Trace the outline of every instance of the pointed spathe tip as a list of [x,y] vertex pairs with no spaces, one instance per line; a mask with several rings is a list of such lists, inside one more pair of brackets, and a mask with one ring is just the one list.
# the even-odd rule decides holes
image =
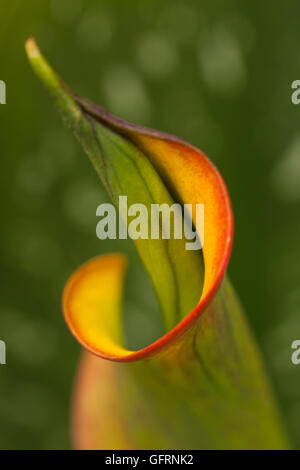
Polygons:
[[25,49],[30,63],[37,76],[46,87],[54,99],[57,105],[70,125],[77,122],[81,115],[81,111],[79,107],[75,102],[67,88],[63,83],[42,54],[34,38],[30,37],[25,44]]
[[37,45],[34,37],[30,37],[26,42],[25,45],[25,49],[29,58],[34,57],[36,57],[40,55],[40,51]]

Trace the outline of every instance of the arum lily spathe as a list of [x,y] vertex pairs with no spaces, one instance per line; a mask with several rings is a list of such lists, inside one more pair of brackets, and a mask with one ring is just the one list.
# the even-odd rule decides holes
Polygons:
[[165,334],[151,344],[139,350],[128,350],[123,340],[121,315],[122,291],[126,260],[119,254],[101,256],[85,263],[71,276],[64,290],[63,301],[64,316],[72,333],[85,349],[81,362],[73,396],[72,417],[74,445],[78,448],[107,449],[220,449],[287,448],[288,443],[256,345],[226,273],[232,245],[233,219],[229,195],[220,173],[202,151],[176,137],[135,125],[116,117],[97,105],[76,95],[67,88],[44,59],[34,41],[30,38],[25,47],[34,70],[47,87],[66,120],[88,155],[113,201],[124,193],[130,202],[155,203],[205,204],[205,243],[201,252],[187,252],[183,240],[136,240],[135,244],[156,292],[165,326]]

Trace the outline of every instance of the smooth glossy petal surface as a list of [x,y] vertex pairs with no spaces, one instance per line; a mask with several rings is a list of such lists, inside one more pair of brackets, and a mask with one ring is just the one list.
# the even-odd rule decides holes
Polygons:
[[[125,349],[119,355],[116,348],[108,348],[101,341],[100,337],[96,347],[89,342],[83,327],[77,337],[89,350],[102,357],[118,360],[132,360],[151,355],[185,331],[201,313],[212,299],[217,290],[224,275],[230,255],[233,233],[233,219],[230,201],[226,187],[222,178],[218,171],[209,159],[198,149],[176,137],[134,125],[118,118],[86,100],[82,100],[74,95],[75,99],[85,112],[128,137],[138,146],[149,159],[171,192],[181,204],[204,204],[205,210],[205,219],[203,253],[205,268],[204,288],[198,305],[180,322],[170,331],[157,341],[147,347],[135,352],[130,352]],[[73,314],[72,310],[65,307],[64,311],[68,324],[72,323]],[[99,277],[101,272],[101,259],[99,259]],[[81,277],[81,267],[76,275]],[[64,295],[64,304],[66,307],[66,295]]]

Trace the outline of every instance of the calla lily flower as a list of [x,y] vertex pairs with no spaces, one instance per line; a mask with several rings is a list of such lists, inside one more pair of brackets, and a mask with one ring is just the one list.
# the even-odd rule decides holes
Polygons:
[[47,87],[67,122],[89,156],[110,196],[115,204],[121,194],[127,195],[129,203],[141,202],[147,206],[153,203],[205,204],[204,242],[202,251],[186,251],[182,240],[135,240],[135,245],[149,275],[158,299],[166,333],[151,344],[138,350],[127,349],[122,332],[122,294],[127,260],[120,254],[105,255],[92,259],[76,270],[66,284],[63,295],[63,311],[68,328],[84,349],[74,389],[72,405],[72,428],[74,447],[82,449],[281,449],[290,446],[257,348],[240,305],[226,274],[233,238],[233,218],[229,195],[220,173],[202,151],[177,137],[133,124],[116,117],[101,107],[72,93],[55,73],[41,54],[34,40],[30,38],[26,45],[28,57],[37,75]]

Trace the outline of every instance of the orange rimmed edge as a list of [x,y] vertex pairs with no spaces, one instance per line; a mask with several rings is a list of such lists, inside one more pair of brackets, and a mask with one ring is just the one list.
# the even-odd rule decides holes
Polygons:
[[112,115],[102,108],[74,95],[83,111],[123,134],[137,145],[148,157],[172,192],[182,203],[205,204],[205,223],[203,253],[205,265],[205,275],[203,291],[198,304],[185,318],[160,338],[149,345],[137,351],[131,351],[121,346],[120,316],[121,312],[122,288],[126,262],[122,255],[102,255],[84,264],[76,270],[67,283],[63,295],[63,310],[65,319],[72,333],[83,347],[97,356],[114,361],[127,362],[149,358],[173,342],[192,326],[197,318],[201,315],[215,295],[224,276],[231,252],[233,233],[233,218],[230,200],[224,181],[217,169],[203,152],[186,142],[176,137],[129,123]]

